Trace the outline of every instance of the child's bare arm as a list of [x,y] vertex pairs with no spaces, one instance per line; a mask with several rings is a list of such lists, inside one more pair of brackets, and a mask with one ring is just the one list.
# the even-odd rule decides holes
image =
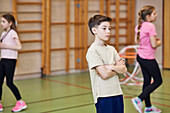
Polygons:
[[12,45],[14,46],[10,45],[4,44],[0,42],[0,48],[7,49],[17,50],[21,50],[22,46],[19,39],[18,38],[14,38],[14,40],[16,44],[17,45]]
[[98,73],[98,74],[101,78],[105,80],[111,77],[112,77],[117,74],[117,73],[111,70],[107,70],[105,67],[106,66],[101,65],[99,66],[97,66],[96,69]]
[[117,61],[115,65],[105,65],[105,67],[106,69],[114,71],[118,73],[122,74],[127,72],[127,68],[126,68],[124,60],[120,59],[121,60]]
[[155,36],[151,36],[153,37],[150,37],[151,45],[153,48],[156,48],[161,45],[161,40]]
[[125,65],[106,65],[106,67],[105,65],[106,69],[114,71],[117,73],[122,74],[127,72],[127,69]]

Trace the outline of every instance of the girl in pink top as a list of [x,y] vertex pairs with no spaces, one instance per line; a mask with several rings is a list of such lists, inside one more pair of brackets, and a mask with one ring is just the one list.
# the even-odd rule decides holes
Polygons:
[[18,51],[19,50],[21,49],[21,44],[19,39],[18,36],[16,28],[15,21],[14,17],[10,14],[6,14],[1,17],[1,24],[2,28],[4,31],[1,36],[0,45],[1,53],[0,70],[0,111],[3,111],[1,99],[2,95],[2,86],[4,82],[4,77],[6,77],[6,83],[7,85],[11,90],[15,96],[17,100],[16,106],[12,109],[13,112],[17,112],[22,110],[26,108],[27,107],[25,103],[22,99],[18,89],[17,88],[14,84],[13,81],[15,69],[17,59]]
[[[136,41],[139,45],[137,56],[137,60],[142,70],[144,80],[142,93],[137,97],[131,100],[134,106],[139,113],[143,113],[142,109],[143,105],[142,101],[145,100],[145,108],[144,112],[146,113],[157,112],[155,113],[160,113],[161,111],[161,110],[152,105],[150,99],[150,94],[162,84],[162,79],[159,67],[156,60],[155,59],[155,54],[156,48],[160,46],[161,44],[161,40],[157,38],[157,35],[155,26],[150,22],[154,22],[156,19],[157,15],[155,11],[155,7],[151,6],[144,6],[139,12],[139,17],[138,24],[135,29],[135,34],[136,32],[135,39],[135,43]],[[151,78],[155,79],[153,83],[151,83]]]

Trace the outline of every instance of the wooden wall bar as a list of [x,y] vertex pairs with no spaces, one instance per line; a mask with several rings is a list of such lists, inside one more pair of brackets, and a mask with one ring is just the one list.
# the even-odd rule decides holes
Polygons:
[[115,46],[116,50],[118,50],[119,44],[119,26],[120,22],[119,24],[120,20],[119,22],[120,18],[119,16],[120,10],[120,0],[116,0],[116,10],[115,21],[116,19],[115,25],[116,23],[115,28]]
[[45,26],[46,20],[46,11],[45,13],[46,9],[46,0],[42,0],[42,21],[36,21],[36,22],[40,22],[41,23],[42,22],[42,42],[40,43],[42,43],[41,47],[42,49],[41,60],[41,64],[42,74],[45,75],[46,73],[46,71],[45,68],[46,70],[45,65],[45,50],[46,48],[45,43],[45,39],[46,35],[45,37],[46,33],[45,34],[46,30],[46,24]]
[[163,57],[164,55],[163,64],[163,68],[170,69],[170,60],[169,62],[170,54],[170,1],[168,0],[164,0],[164,37],[163,46],[164,44],[163,51]]
[[15,21],[19,20],[17,18],[17,8],[16,3],[17,5],[17,0],[13,0],[12,7],[13,5],[13,12],[14,18],[17,20]]
[[45,70],[44,68],[45,72],[45,75],[50,75],[51,71],[51,0],[47,0],[46,11],[47,9],[46,14],[46,18],[47,16],[46,21],[46,36],[44,42],[45,40],[45,50],[44,48],[45,52],[44,51],[45,54],[45,61],[44,59],[45,63]]
[[69,64],[70,49],[70,0],[66,0],[66,41],[65,39],[66,43],[66,47],[65,58],[65,71],[68,72],[69,72],[69,66],[70,62]]
[[[77,22],[78,22],[78,11],[79,7],[78,0],[74,0],[74,14],[75,12],[74,17],[75,15],[74,21]],[[78,24],[75,24],[74,28],[75,30],[74,29],[75,38],[75,42],[74,40],[75,46],[76,47],[78,47]],[[75,65],[75,69],[79,69],[79,63],[80,65],[79,60],[78,53],[78,49],[75,49],[75,58],[74,61],[75,59],[74,63],[77,65]]]
[[104,14],[104,0],[100,0],[100,14]]
[[[107,43],[114,46],[118,51],[121,46],[125,46],[129,44],[133,44],[131,40],[134,38],[132,34],[134,33],[130,32],[132,27],[134,27],[134,19],[135,11],[134,7],[135,5],[134,0],[128,0],[124,1],[118,0],[62,0],[64,1],[56,0],[43,0],[40,2],[34,2],[33,0],[29,2],[17,2],[17,0],[13,0],[13,12],[17,19],[19,15],[25,15],[30,14],[37,15],[41,15],[41,19],[24,20],[18,19],[19,25],[26,24],[40,24],[42,29],[34,29],[34,27],[31,29],[20,29],[18,33],[22,35],[28,34],[26,35],[33,34],[41,34],[41,39],[36,39],[36,37],[32,39],[26,40],[21,40],[22,44],[27,45],[36,45],[41,44],[41,48],[29,49],[20,50],[20,54],[34,54],[40,53],[41,62],[41,66],[39,67],[43,69],[43,75],[50,75],[52,71],[65,70],[63,71],[68,72],[72,69],[79,70],[87,70],[87,64],[85,56],[88,48],[92,42],[93,38],[91,34],[89,34],[88,29],[88,19],[95,14],[103,14],[111,17],[113,21],[112,22],[112,29],[113,33],[111,35],[111,41]],[[32,5],[37,6],[41,6],[41,10],[29,11],[20,10],[20,6],[24,6]],[[122,5],[126,7],[125,10],[119,9]],[[126,13],[126,17],[121,17],[122,13]],[[123,35],[121,29],[126,31]],[[121,38],[127,40],[124,42],[122,42]],[[59,15],[60,11],[63,13]],[[94,4],[100,4],[95,6]],[[131,15],[133,11],[134,15]],[[121,25],[123,23],[126,25]],[[60,62],[58,65],[58,61]],[[63,7],[60,6],[63,5]]]
[[[83,63],[84,61],[83,69],[87,69],[87,66],[86,57],[85,57],[87,52],[87,48],[88,48],[87,44],[88,38],[87,40],[88,36],[87,33],[88,35],[88,30],[87,32],[88,28],[88,0],[85,0],[84,3],[84,23],[85,21],[84,30],[84,47],[83,60],[84,60]],[[100,12],[103,13],[103,11]],[[103,7],[102,9],[104,9]],[[102,3],[103,3],[103,2],[102,1]]]

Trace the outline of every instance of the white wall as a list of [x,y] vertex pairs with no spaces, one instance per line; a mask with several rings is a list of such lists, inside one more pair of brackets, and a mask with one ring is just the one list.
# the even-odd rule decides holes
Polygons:
[[[157,34],[159,35],[157,35],[163,42],[162,38],[163,39],[162,35],[163,37],[163,1],[161,0],[136,0],[136,25],[137,23],[138,17],[138,13],[143,6],[146,5],[151,5],[155,7],[156,8],[156,12],[158,16],[157,17],[156,23],[155,21],[154,23],[155,25],[157,30]],[[159,64],[162,65],[163,52],[162,47],[163,46],[159,47],[158,48],[156,54],[156,58]]]

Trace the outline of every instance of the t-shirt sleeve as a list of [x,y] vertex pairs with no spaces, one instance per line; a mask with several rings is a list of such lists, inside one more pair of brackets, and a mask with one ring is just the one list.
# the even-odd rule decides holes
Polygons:
[[151,37],[152,36],[156,36],[157,34],[156,29],[154,24],[150,23],[149,28],[149,36]]
[[18,39],[18,35],[15,30],[14,32],[13,30],[12,35],[12,37]]
[[86,58],[88,63],[89,69],[91,69],[95,67],[100,65],[104,65],[104,64],[102,60],[96,50],[89,50],[86,55]]
[[118,53],[114,47],[113,48],[114,58],[115,62],[119,61],[120,59],[120,57]]
[[138,24],[135,28],[135,32],[137,35],[138,31]]

